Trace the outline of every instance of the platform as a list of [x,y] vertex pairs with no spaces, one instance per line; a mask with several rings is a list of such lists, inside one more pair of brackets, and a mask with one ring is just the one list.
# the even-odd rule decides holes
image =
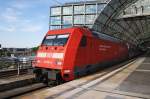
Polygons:
[[102,74],[104,73],[96,74],[94,76],[99,75],[103,75],[102,76],[96,79],[92,80],[92,76],[90,76],[75,80],[58,86],[51,88],[47,88],[35,91],[21,96],[15,97],[13,98],[20,99],[20,98],[27,99],[34,99],[32,98],[39,99],[45,99],[43,98],[50,99],[144,99],[150,99],[150,58],[147,54],[147,56],[141,57],[137,59],[131,63],[124,66],[109,73],[105,75]]

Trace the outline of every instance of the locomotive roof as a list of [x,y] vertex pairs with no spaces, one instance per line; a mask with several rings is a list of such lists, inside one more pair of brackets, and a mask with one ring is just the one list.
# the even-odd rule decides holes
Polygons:
[[85,27],[73,26],[73,27],[61,29],[51,30],[50,29],[47,33],[47,35],[53,34],[57,34],[68,33],[73,33],[75,31],[84,31],[83,34],[87,36],[91,36],[93,35],[89,32],[90,30],[89,29]]
[[97,38],[107,40],[114,42],[122,42],[120,39],[116,38],[104,33],[99,33],[101,32],[94,31],[88,28],[83,26],[84,27],[78,26],[73,26],[73,27],[61,29],[53,30],[48,31],[47,35],[52,34],[56,34],[69,33],[73,33],[75,31],[83,31],[83,34],[87,36],[91,37],[92,35]]
[[104,33],[100,33],[96,31],[92,31],[92,34],[96,37],[102,39],[111,41],[116,42],[121,42],[121,40],[117,38],[116,38]]

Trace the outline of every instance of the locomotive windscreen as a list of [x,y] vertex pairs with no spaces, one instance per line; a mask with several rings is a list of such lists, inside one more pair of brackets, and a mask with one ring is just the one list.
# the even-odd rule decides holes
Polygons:
[[69,34],[60,34],[58,35],[49,35],[44,38],[42,45],[53,46],[64,46],[66,44],[69,37]]

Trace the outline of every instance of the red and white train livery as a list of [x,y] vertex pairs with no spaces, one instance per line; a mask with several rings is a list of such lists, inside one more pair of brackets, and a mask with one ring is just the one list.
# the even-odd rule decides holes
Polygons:
[[39,47],[36,58],[35,57],[34,70],[35,68],[34,73],[35,73],[37,78],[41,80],[47,79],[48,80],[55,80],[60,81],[58,80],[69,81],[74,79],[77,77],[94,70],[101,68],[102,66],[106,66],[106,64],[115,63],[123,60],[128,58],[128,48],[126,44],[117,39],[107,35],[106,34],[98,33],[87,28],[81,27],[71,27],[73,28],[69,28],[57,30],[52,30],[48,31],[42,43]]

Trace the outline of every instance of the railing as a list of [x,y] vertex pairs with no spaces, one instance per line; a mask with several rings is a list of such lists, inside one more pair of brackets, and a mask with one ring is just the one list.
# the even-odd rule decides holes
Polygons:
[[32,67],[32,60],[22,60],[10,58],[0,58],[0,72],[12,70],[17,70],[18,72],[18,76],[20,74],[20,70],[23,69],[31,69]]

